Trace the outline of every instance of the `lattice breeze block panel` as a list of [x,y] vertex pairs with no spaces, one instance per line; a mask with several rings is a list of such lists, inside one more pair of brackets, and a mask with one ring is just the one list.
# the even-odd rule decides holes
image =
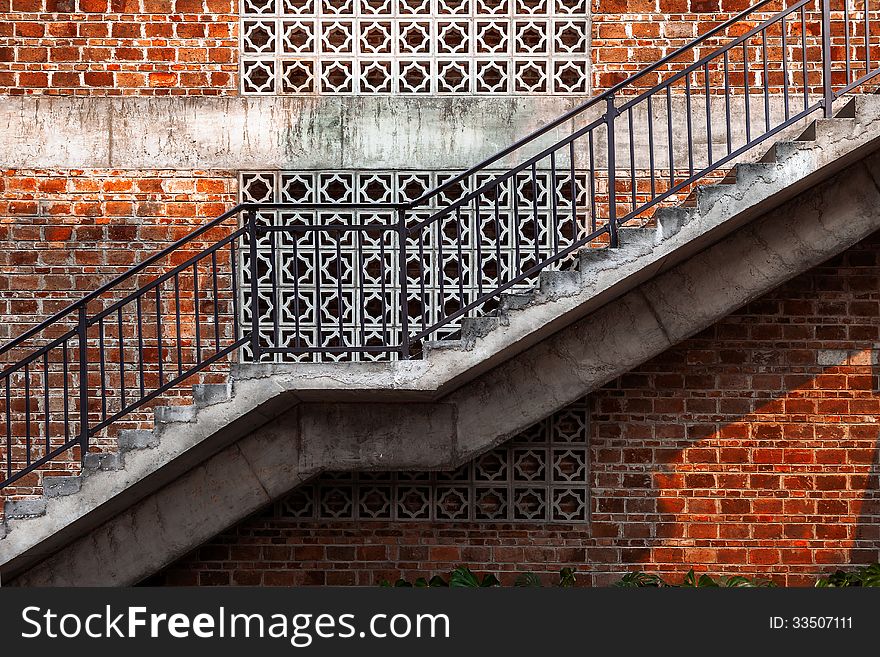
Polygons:
[[[266,346],[293,349],[358,345],[366,347],[400,343],[402,328],[398,236],[395,230],[372,231],[288,233],[273,233],[258,240],[256,269],[261,342]],[[556,174],[557,195],[550,194],[554,180],[548,172],[538,172],[534,181],[528,173],[502,187],[496,205],[476,211],[470,204],[407,239],[407,313],[410,335],[458,311],[583,235],[587,229],[580,213],[574,221],[570,206],[557,199],[572,199],[572,174]],[[454,172],[326,171],[242,172],[240,182],[242,202],[329,203],[406,202],[456,176]],[[398,220],[392,210],[336,210],[262,211],[257,216],[262,224],[278,226],[343,225],[391,225]],[[498,174],[486,172],[438,197],[434,206],[407,215],[408,222],[417,223]],[[370,351],[336,355],[327,353],[277,354],[277,359],[289,361],[318,360],[386,360],[394,354]],[[240,282],[242,322],[251,325],[251,265],[247,251],[243,250]],[[439,327],[428,339],[434,340],[458,337],[461,318]],[[587,206],[586,176],[576,171],[574,189],[578,208]],[[530,291],[536,283],[533,276],[508,291]],[[480,305],[467,311],[466,316],[480,315]],[[555,202],[557,221],[552,221],[549,209]],[[559,267],[567,266],[571,259],[558,262]]]
[[587,0],[241,0],[240,44],[242,93],[249,94],[581,94],[587,93],[589,28]]
[[322,475],[315,483],[299,487],[289,496],[275,505],[276,515],[282,519],[336,521],[340,520],[525,522],[587,523],[589,519],[588,450],[588,416],[586,400],[582,400],[555,414],[518,435],[502,446],[483,455],[453,472],[393,473],[335,473]]

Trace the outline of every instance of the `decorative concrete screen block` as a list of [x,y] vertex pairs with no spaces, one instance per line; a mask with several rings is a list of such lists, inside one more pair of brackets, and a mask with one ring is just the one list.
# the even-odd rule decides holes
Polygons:
[[588,92],[588,8],[586,0],[242,0],[240,39],[242,92],[258,94],[581,94]]
[[588,478],[588,417],[586,400],[580,400],[518,435],[501,447],[491,451],[452,472],[397,473],[393,472],[329,473],[321,476],[315,483],[297,488],[291,495],[276,504],[276,515],[282,519],[321,520],[547,522],[586,523],[589,519]]
[[[378,226],[375,232],[328,230],[294,233],[270,233],[258,240],[257,285],[262,343],[267,347],[309,348],[335,346],[399,344],[402,328],[398,234],[393,228],[398,219],[393,209],[349,209],[341,206],[327,210],[261,211],[258,216],[262,224],[278,226],[352,225]],[[489,291],[510,280],[582,235],[586,228],[581,219],[573,222],[570,207],[557,201],[555,222],[550,214],[552,177],[549,173],[538,171],[533,183],[530,172],[504,187],[491,211],[466,205],[430,229],[411,233],[407,241],[407,310],[410,335],[477,301]],[[398,171],[242,172],[240,188],[242,202],[329,203],[389,203],[410,201],[457,175],[453,172]],[[416,224],[499,173],[484,172],[438,196],[435,202],[407,214],[408,225]],[[282,360],[386,360],[394,354],[368,351],[362,353],[277,355]],[[247,251],[243,253],[241,272],[243,325],[251,325],[251,267]],[[460,317],[430,333],[427,341],[460,337]],[[555,181],[561,199],[571,198],[571,174],[557,173]],[[586,177],[576,170],[574,187],[580,207],[587,203]],[[536,282],[536,274],[509,289],[511,293],[531,291]],[[462,316],[475,316],[491,307],[479,304]],[[557,263],[561,267],[571,263],[573,255]]]

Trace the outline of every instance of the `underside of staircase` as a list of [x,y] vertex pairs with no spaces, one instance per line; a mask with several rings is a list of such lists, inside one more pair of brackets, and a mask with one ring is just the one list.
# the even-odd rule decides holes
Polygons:
[[696,333],[774,287],[844,251],[880,227],[880,98],[858,96],[840,102],[836,118],[814,120],[797,139],[775,143],[760,161],[739,163],[721,183],[697,189],[690,204],[657,210],[652,227],[621,227],[619,247],[581,249],[574,269],[541,272],[538,286],[532,292],[501,295],[499,309],[489,316],[464,319],[460,340],[425,343],[423,359],[368,363],[238,364],[226,384],[194,386],[192,406],[156,407],[154,430],[122,430],[116,453],[87,455],[82,475],[45,478],[43,498],[6,502],[6,526],[0,528],[0,575],[5,586],[128,585],[141,581],[213,536],[325,470],[452,469],[503,442],[507,438]]

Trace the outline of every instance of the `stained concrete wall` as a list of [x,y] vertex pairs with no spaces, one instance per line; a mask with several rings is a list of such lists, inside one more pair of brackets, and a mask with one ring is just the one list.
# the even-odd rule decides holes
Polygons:
[[[586,98],[554,96],[417,98],[397,97],[311,97],[127,98],[6,96],[0,100],[0,165],[6,168],[209,169],[236,170],[275,169],[462,169],[472,166],[583,103]],[[507,164],[517,162],[600,117],[605,108],[596,105],[508,159]],[[684,98],[673,98],[672,112],[674,161],[677,169],[689,166]],[[693,138],[691,148],[697,168],[707,163],[706,104],[695,98],[691,105]],[[633,107],[633,149],[638,169],[648,165],[649,135],[645,102]],[[663,101],[654,104],[653,136],[655,167],[668,167],[666,130],[669,112]],[[726,101],[716,97],[711,104],[713,151],[716,159],[727,150]],[[629,114],[622,115],[616,120],[618,167],[629,167]],[[734,146],[744,142],[744,105],[741,97],[731,101],[731,135]],[[753,135],[765,130],[762,98],[753,98],[750,108]],[[606,166],[605,127],[596,130],[594,144],[597,166]],[[578,142],[578,166],[587,167],[588,146],[585,138]],[[771,121],[774,126],[784,115],[780,99],[771,101]]]

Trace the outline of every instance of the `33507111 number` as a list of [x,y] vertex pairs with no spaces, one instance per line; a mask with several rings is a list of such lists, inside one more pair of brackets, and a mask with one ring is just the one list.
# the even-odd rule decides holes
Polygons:
[[770,619],[770,625],[771,629],[818,629],[823,630],[852,629],[853,625],[852,617],[844,616],[794,616],[787,618],[779,616],[772,616]]

